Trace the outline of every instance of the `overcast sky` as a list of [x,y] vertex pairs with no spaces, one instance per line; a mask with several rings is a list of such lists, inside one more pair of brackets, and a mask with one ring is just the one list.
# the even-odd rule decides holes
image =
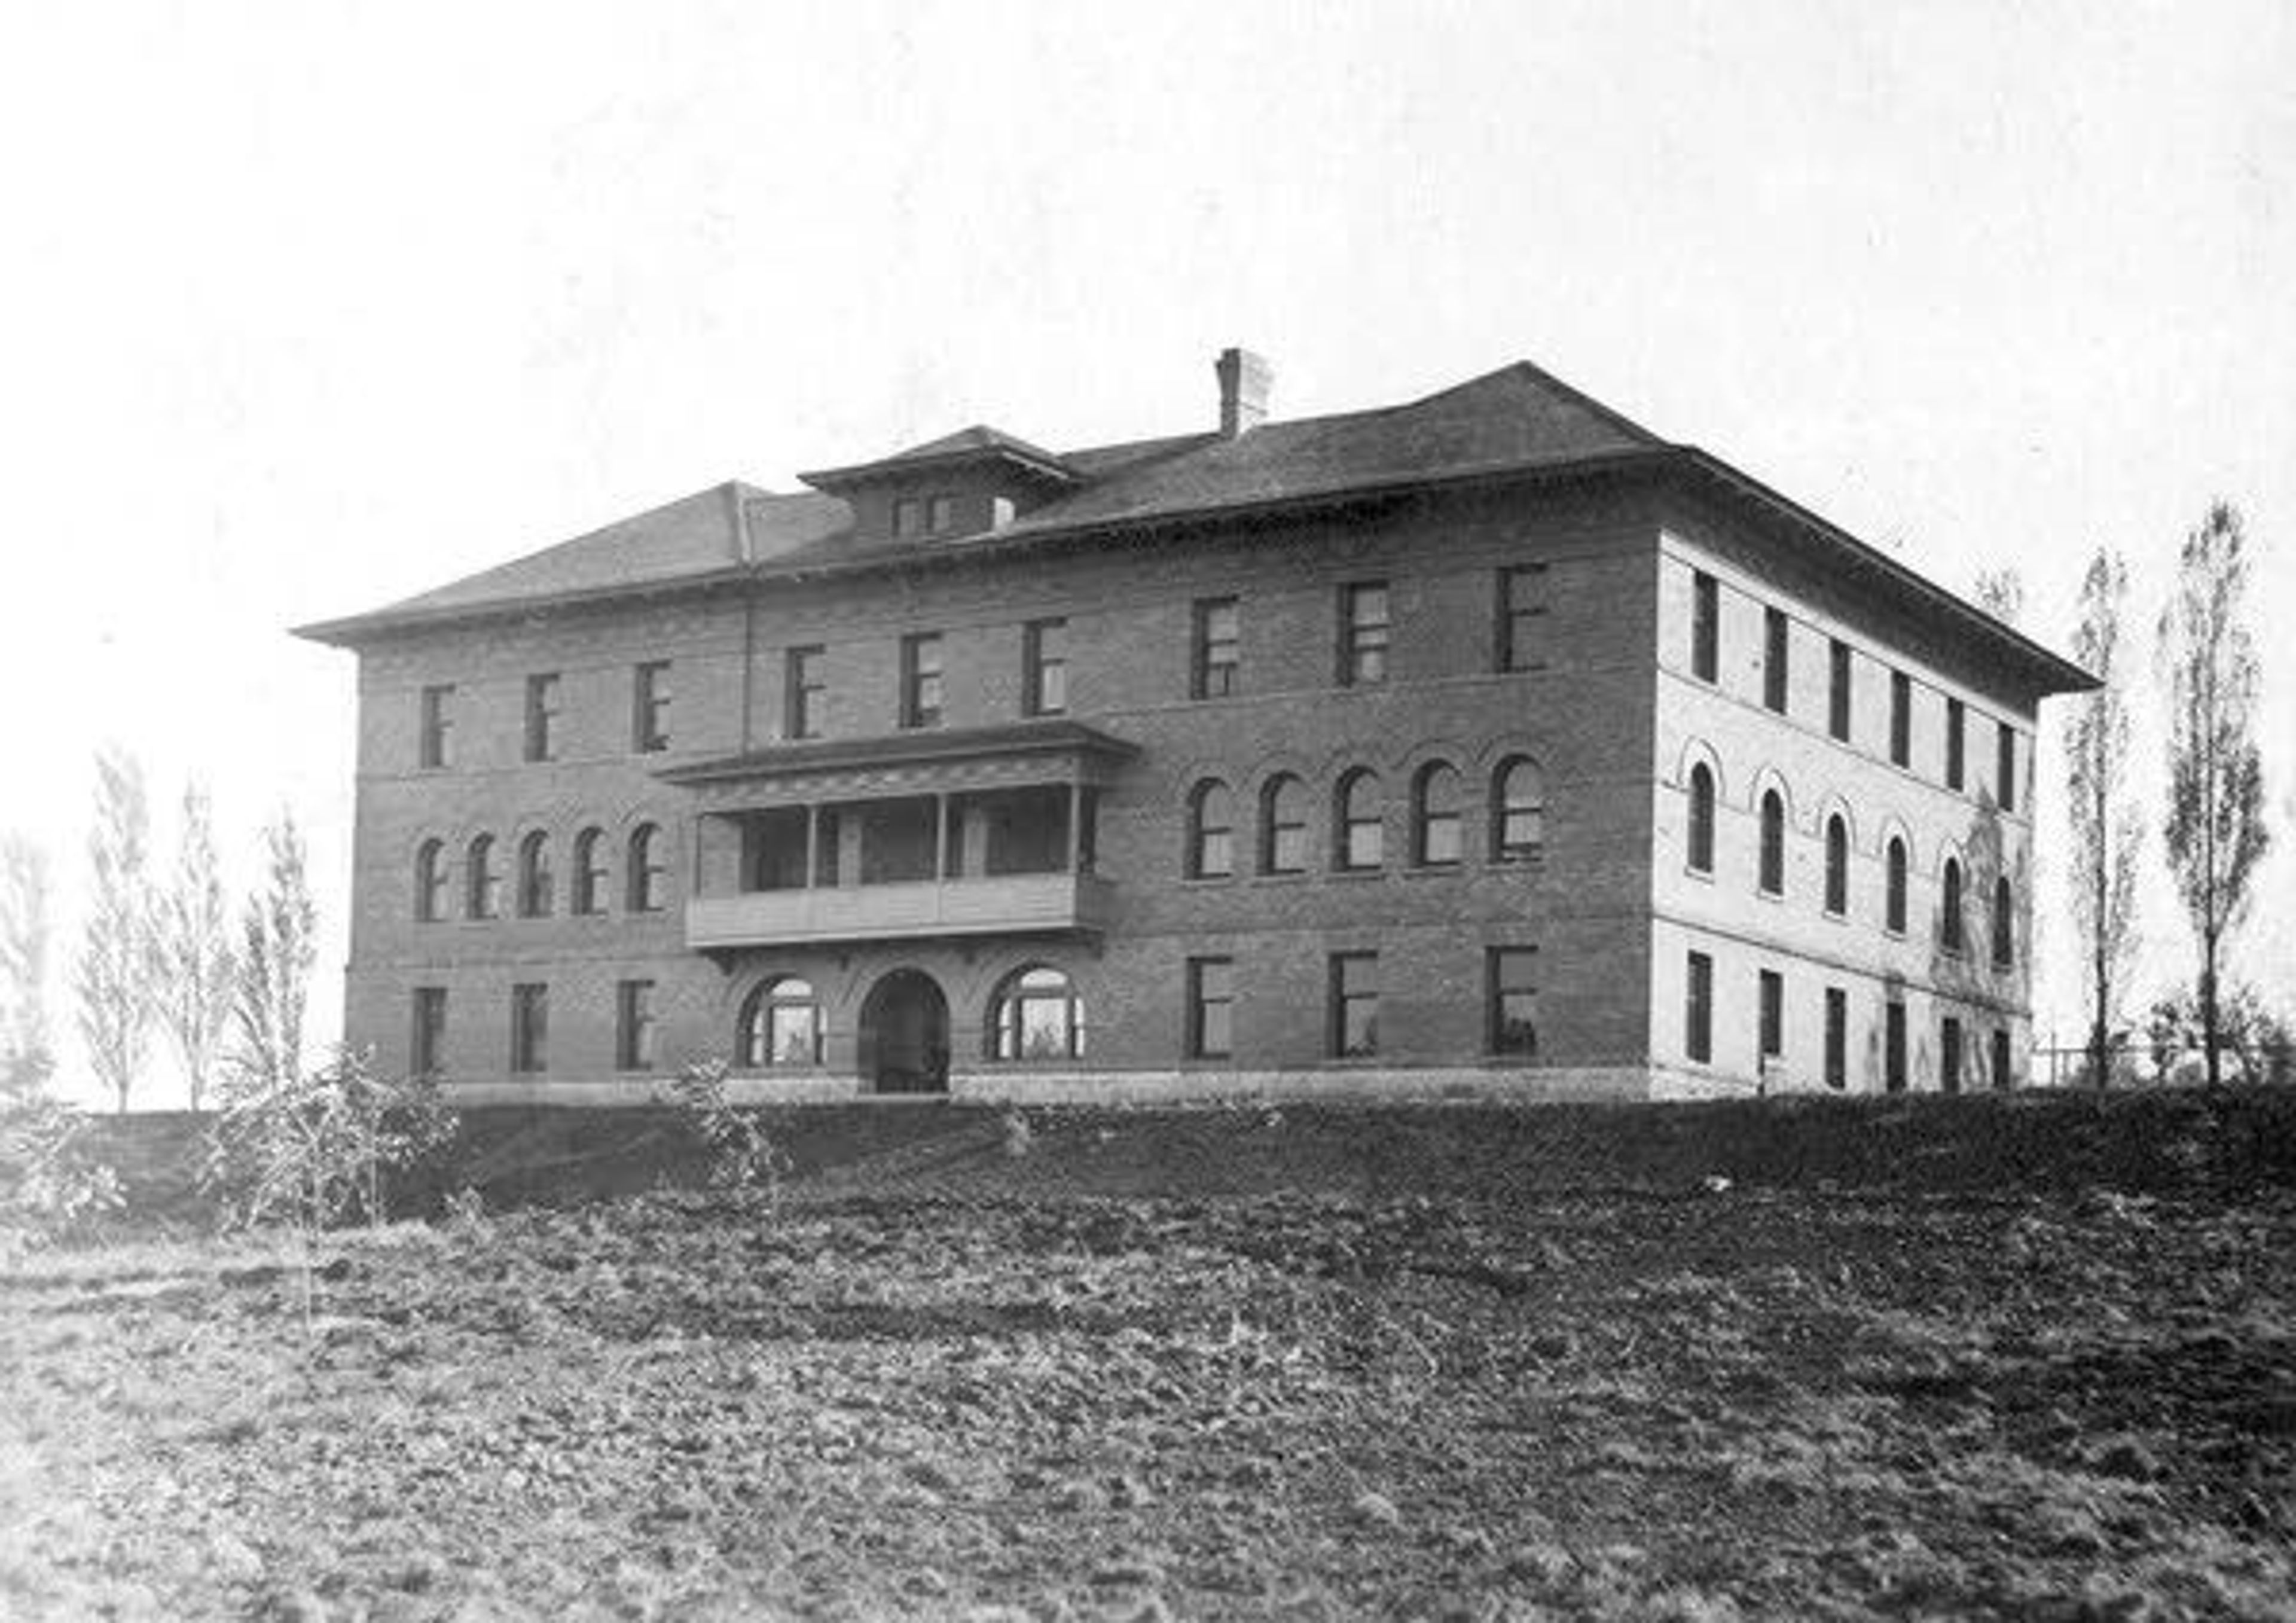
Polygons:
[[[282,803],[308,821],[329,931],[314,1025],[338,1029],[350,817],[353,660],[287,638],[287,625],[365,609],[734,475],[788,489],[795,469],[859,460],[980,419],[1055,447],[1209,425],[1215,350],[1240,342],[1274,359],[1279,416],[1395,402],[1527,357],[1668,436],[1705,446],[1956,589],[1987,564],[2016,562],[2030,584],[2027,628],[2062,649],[2087,550],[2123,549],[2148,627],[2179,537],[2222,495],[2248,515],[2276,725],[2266,767],[2282,836],[2240,963],[2295,1003],[2296,652],[2280,628],[2296,595],[2296,9],[2286,5],[1195,5],[324,4],[50,4],[12,12],[0,73],[0,422],[10,515],[0,701],[10,750],[0,819],[48,848],[62,904],[52,1015],[67,1030],[94,745],[116,739],[147,764],[166,842],[186,774],[212,786],[234,883],[253,879],[257,825]],[[2188,973],[2189,936],[2161,880],[2145,891],[2148,982]],[[2062,795],[2044,760],[2044,865],[2063,876]],[[2045,979],[2038,1023],[2079,1026],[2063,972]],[[2149,808],[2161,778],[2155,729],[2140,766]],[[156,1067],[150,1102],[180,1096]]]

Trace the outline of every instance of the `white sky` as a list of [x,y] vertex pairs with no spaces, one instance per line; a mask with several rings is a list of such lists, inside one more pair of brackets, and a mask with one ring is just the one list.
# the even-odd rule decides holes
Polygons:
[[[352,660],[286,637],[286,625],[370,607],[735,474],[787,488],[796,468],[856,460],[981,419],[1054,446],[1208,424],[1213,352],[1242,342],[1274,358],[1282,416],[1396,401],[1528,357],[1667,435],[1702,444],[1959,589],[1985,564],[2013,561],[2029,578],[2028,627],[2062,648],[2087,548],[2122,547],[2148,623],[2179,537],[2221,493],[2249,516],[2274,716],[2266,766],[2282,838],[2242,959],[2284,1008],[2296,1000],[2294,652],[2280,633],[2296,584],[2296,7],[1726,4],[599,5],[45,5],[12,13],[0,82],[0,422],[12,518],[0,632],[0,718],[11,747],[0,817],[49,848],[62,903],[51,1018],[68,1032],[93,745],[117,738],[146,761],[166,840],[184,774],[211,784],[234,883],[253,879],[257,825],[283,801],[309,823],[329,932],[315,1024],[337,1028],[351,786]],[[2187,973],[2188,935],[2161,880],[2146,892],[2147,980]],[[2062,796],[2045,762],[2046,866],[2064,873]],[[2040,1022],[2078,1027],[2063,971],[2044,983]],[[2140,765],[2157,799],[2157,734]],[[179,1096],[156,1065],[149,1102]]]

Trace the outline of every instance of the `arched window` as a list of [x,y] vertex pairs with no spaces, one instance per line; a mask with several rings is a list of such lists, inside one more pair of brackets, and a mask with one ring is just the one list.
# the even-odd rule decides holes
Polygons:
[[1447,763],[1435,762],[1423,766],[1415,776],[1413,789],[1414,860],[1418,865],[1437,866],[1456,865],[1463,860],[1461,795],[1458,772]]
[[1307,787],[1298,777],[1286,774],[1271,778],[1261,792],[1261,824],[1260,872],[1270,874],[1302,873],[1308,865],[1308,796]]
[[1906,927],[1908,858],[1906,848],[1902,839],[1893,836],[1887,846],[1885,925],[1889,931],[1901,935]]
[[818,1066],[823,1061],[824,1027],[817,998],[812,984],[800,978],[785,977],[760,984],[748,997],[741,1012],[736,1062],[746,1070],[778,1066]]
[[1377,774],[1359,767],[1341,778],[1335,799],[1337,832],[1336,865],[1344,870],[1373,870],[1382,865],[1383,812]]
[[993,1057],[999,1061],[1047,1061],[1081,1058],[1085,1051],[1084,1008],[1066,974],[1050,967],[1037,966],[1018,971],[1001,983],[994,997],[992,1011]]
[[1543,775],[1536,761],[1517,757],[1503,763],[1494,777],[1493,859],[1498,862],[1535,862],[1543,856],[1545,801]]
[[1196,784],[1189,797],[1189,832],[1186,873],[1190,878],[1225,878],[1234,873],[1234,797],[1226,783],[1213,778]]
[[1997,877],[1994,891],[1991,940],[1991,958],[1995,968],[2009,969],[2014,959],[2013,889],[2010,880],[2005,875]]
[[659,911],[664,905],[667,865],[660,829],[648,823],[636,829],[629,839],[627,868],[628,911],[638,913]]
[[603,914],[607,907],[608,879],[603,832],[593,826],[579,832],[574,842],[571,911],[577,914]]
[[1849,842],[1846,820],[1837,813],[1827,820],[1825,847],[1824,906],[1827,912],[1839,916],[1848,912]]
[[1762,892],[1775,896],[1784,895],[1784,866],[1785,811],[1783,798],[1775,789],[1765,791],[1760,806],[1760,841],[1759,882]]
[[445,917],[447,906],[447,874],[442,840],[432,839],[423,842],[417,851],[414,879],[414,904],[416,918],[422,922],[436,922]]
[[546,833],[537,830],[523,837],[519,848],[518,880],[519,911],[521,916],[532,918],[547,917],[553,910],[554,882],[550,863]]
[[1714,869],[1716,786],[1712,771],[1704,762],[1693,765],[1689,779],[1688,866],[1694,872],[1710,874]]
[[481,834],[472,840],[467,849],[467,880],[466,913],[471,919],[493,919],[500,916],[501,879],[493,864],[494,840],[491,835]]
[[1953,952],[1963,951],[1964,941],[1963,910],[1963,871],[1957,859],[1948,858],[1943,867],[1940,929],[1940,939],[1944,949]]

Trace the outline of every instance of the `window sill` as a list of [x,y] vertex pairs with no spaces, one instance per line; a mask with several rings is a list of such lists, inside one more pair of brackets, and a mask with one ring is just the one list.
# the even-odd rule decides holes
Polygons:
[[1413,865],[1402,870],[1403,878],[1421,880],[1460,877],[1465,871],[1465,864],[1455,861],[1441,863],[1424,863]]
[[1382,880],[1387,876],[1387,868],[1378,867],[1348,868],[1334,867],[1329,870],[1324,877],[1333,881],[1357,882]]
[[1257,873],[1249,881],[1256,885],[1284,886],[1303,884],[1312,877],[1306,870]]
[[1715,875],[1711,867],[1703,869],[1685,864],[1683,872],[1685,876],[1702,883],[1710,886],[1715,883]]

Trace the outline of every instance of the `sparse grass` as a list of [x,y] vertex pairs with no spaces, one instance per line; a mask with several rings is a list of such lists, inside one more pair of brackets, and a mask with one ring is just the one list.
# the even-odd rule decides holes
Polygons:
[[[1417,1194],[1388,1184],[1183,1197],[1081,1193],[1103,1128],[1033,1115],[1028,1154],[1009,1155],[997,1118],[957,1146],[890,1156],[875,1172],[791,1185],[776,1213],[734,1196],[679,1192],[558,1210],[511,1209],[328,1240],[311,1335],[303,1335],[294,1242],[171,1241],[36,1258],[0,1280],[0,1610],[12,1616],[672,1617],[1097,1616],[1759,1618],[2296,1617],[2296,1199],[2277,1184],[2116,1194],[2078,1186],[2014,1196],[1767,1186],[1539,1189],[1497,1171]],[[1260,1112],[1228,1112],[1221,1132],[1267,1139]]]

